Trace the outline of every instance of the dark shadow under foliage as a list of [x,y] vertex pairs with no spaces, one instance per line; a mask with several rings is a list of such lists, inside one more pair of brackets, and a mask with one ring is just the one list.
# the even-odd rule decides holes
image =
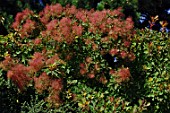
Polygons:
[[7,35],[8,34],[7,30],[1,22],[0,24],[0,35]]
[[[18,89],[12,82],[13,81],[8,80],[6,76],[4,76],[5,74],[5,72],[0,70],[0,98],[1,96],[0,101],[0,113],[20,113],[21,111],[21,107],[22,105],[25,101],[29,103],[31,100],[31,96],[29,95],[32,95],[34,99],[35,97],[35,91],[31,88],[27,88],[27,90],[26,91],[21,93]],[[2,74],[3,72],[3,76]]]
[[3,113],[11,113],[9,112],[13,111],[13,113],[19,113],[20,111],[19,105],[20,107],[20,105],[18,101],[19,94],[18,93],[17,88],[13,86],[10,82],[10,81],[7,80],[6,77],[5,77],[2,75],[0,75],[0,98],[1,96],[0,101],[0,112]]

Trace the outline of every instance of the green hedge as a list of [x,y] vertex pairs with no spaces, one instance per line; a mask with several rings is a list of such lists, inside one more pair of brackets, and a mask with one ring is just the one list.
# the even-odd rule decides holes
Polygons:
[[138,80],[144,82],[142,86],[139,87],[143,87],[145,92],[143,92],[142,97],[146,99],[150,104],[149,108],[148,106],[149,111],[158,112],[168,112],[170,108],[170,102],[169,104],[170,98],[169,94],[170,92],[169,88],[170,86],[170,59],[170,41],[169,34],[157,32],[152,30],[144,29],[146,30],[139,30],[133,40],[132,47],[133,52],[135,52],[136,56],[136,63],[133,67],[136,74],[135,77],[139,78],[142,80]]

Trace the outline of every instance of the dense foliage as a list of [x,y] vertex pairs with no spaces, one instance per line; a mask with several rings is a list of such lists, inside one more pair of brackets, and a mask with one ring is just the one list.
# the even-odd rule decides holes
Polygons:
[[163,33],[158,32],[146,29],[147,30],[139,30],[137,34],[133,39],[132,49],[136,56],[136,62],[137,64],[133,67],[137,73],[138,76],[140,76],[139,82],[140,80],[144,84],[139,86],[143,89],[143,91],[141,97],[146,99],[150,104],[148,107],[149,111],[161,113],[159,112],[168,112],[170,108],[169,109],[170,104],[169,102],[170,100],[169,93],[170,73],[170,61],[169,63],[170,57],[170,41],[169,34]]
[[[121,7],[114,10],[105,9],[101,11],[92,9],[90,10],[82,9],[78,9],[74,6],[68,5],[64,7],[59,4],[54,4],[52,5],[47,5],[42,11],[37,12],[27,9],[17,13],[9,34],[5,36],[0,36],[0,80],[1,100],[3,102],[0,108],[3,113],[10,112],[35,113],[42,112],[46,113],[65,112],[104,112],[108,113],[113,112],[120,112],[124,113],[131,112],[153,112],[157,113],[169,111],[170,91],[170,49],[170,39],[168,34],[164,32],[158,32],[147,29],[139,30],[134,30],[134,23],[131,17],[128,17],[122,13],[123,11]],[[106,0],[105,3],[110,2]]]
[[26,8],[28,8],[36,12],[38,12],[42,10],[47,4],[49,5],[59,3],[63,6],[65,6],[68,4],[76,6],[76,8],[84,8],[89,10],[93,8],[94,9],[100,10],[107,9],[115,9],[119,7],[123,7],[121,8],[125,10],[123,11],[126,16],[126,17],[131,16],[132,16],[134,21],[137,22],[137,12],[136,14],[138,3],[137,5],[137,0],[129,0],[131,1],[123,0],[118,0],[114,1],[106,0],[1,0],[0,3],[0,15],[4,17],[5,19],[4,23],[5,22],[4,26],[6,27],[8,31],[10,31],[9,26],[13,21],[13,18],[16,16],[17,12],[20,12]]

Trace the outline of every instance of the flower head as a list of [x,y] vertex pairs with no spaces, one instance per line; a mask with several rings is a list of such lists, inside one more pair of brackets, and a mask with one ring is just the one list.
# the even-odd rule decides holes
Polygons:
[[130,76],[130,73],[129,68],[122,68],[117,72],[118,76],[117,81],[122,82],[128,80],[129,80]]
[[45,61],[45,59],[42,53],[36,52],[35,52],[33,56],[33,60],[32,58],[29,62],[29,65],[33,67],[35,71],[39,71],[44,65]]
[[40,93],[41,93],[45,90],[47,90],[50,85],[50,77],[44,72],[38,77],[34,77],[34,81],[35,85],[34,85],[37,92]]
[[27,69],[24,65],[20,64],[18,64],[16,65],[9,70],[7,74],[7,77],[13,81],[18,87],[21,91],[24,90],[25,86],[28,84],[31,79],[27,74]]
[[110,55],[112,55],[113,56],[118,54],[119,50],[114,48],[109,51]]

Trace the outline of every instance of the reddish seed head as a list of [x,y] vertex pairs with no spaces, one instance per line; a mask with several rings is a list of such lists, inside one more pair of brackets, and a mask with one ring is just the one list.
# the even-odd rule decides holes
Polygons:
[[54,4],[56,5],[51,5],[50,8],[51,8],[50,11],[51,11],[53,15],[60,15],[62,13],[63,7],[62,8],[61,4]]
[[92,79],[93,78],[95,77],[95,74],[93,73],[89,73],[87,76]]
[[127,17],[129,18],[126,18],[126,22],[125,20],[126,24],[125,28],[129,30],[131,30],[134,26],[133,25],[134,23],[131,17]]
[[0,67],[4,69],[4,70],[8,70],[12,68],[15,64],[14,61],[10,56],[10,55],[6,56],[5,55],[5,60],[4,60],[0,63]]
[[42,53],[36,52],[35,52],[33,56],[33,59],[30,60],[29,63],[30,66],[34,67],[35,70],[38,71],[44,66],[45,60],[45,59]]
[[44,15],[44,16],[40,18],[40,20],[43,24],[47,24],[49,22],[50,18],[48,15]]
[[20,24],[20,22],[16,22],[18,21],[14,22],[12,25],[12,29],[13,28],[17,31],[18,31]]
[[80,69],[80,74],[83,75],[87,73],[87,70],[85,69]]
[[125,47],[129,47],[131,43],[130,41],[124,41],[124,45]]
[[121,81],[124,81],[129,79],[130,77],[130,73],[129,68],[121,68],[118,72],[118,76],[120,77]]
[[34,44],[37,45],[41,44],[42,40],[43,39],[37,38],[34,40]]
[[104,84],[108,83],[107,82],[107,79],[103,76],[101,77],[100,77],[99,81]]
[[88,13],[84,10],[78,10],[75,16],[76,16],[77,19],[81,21],[86,22],[87,20],[86,13]]
[[91,63],[92,62],[92,58],[90,57],[86,57],[86,61],[87,63]]
[[7,76],[10,80],[14,74],[13,71],[9,70],[7,73]]
[[111,69],[109,72],[110,75],[112,75],[116,74],[115,70]]
[[51,21],[47,24],[46,25],[48,31],[54,30],[56,27],[58,22],[59,21],[55,19]]
[[22,91],[27,84],[28,84],[31,79],[28,75],[27,77],[27,69],[24,65],[20,64],[19,64],[15,65],[15,66],[11,68],[12,69],[8,71],[7,76],[8,78],[12,79],[12,80],[18,87],[21,91]]
[[117,49],[113,49],[115,48],[111,49],[109,52],[111,56],[112,55],[113,56],[118,54],[119,50]]
[[80,65],[80,68],[85,68],[87,66],[83,63],[80,63],[79,67]]
[[35,85],[34,85],[37,92],[40,93],[41,93],[45,90],[47,90],[50,84],[50,79],[48,75],[44,72],[38,77],[34,77],[34,81]]
[[123,58],[123,59],[127,57],[127,52],[125,51],[121,51],[120,54],[121,58]]
[[60,77],[60,79],[55,79],[51,81],[51,87],[54,89],[52,90],[59,91],[63,88],[63,81]]
[[83,31],[83,27],[81,26],[74,25],[76,26],[72,26],[72,29],[75,34],[75,35],[80,36],[81,36]]
[[69,8],[69,14],[75,14],[77,11],[76,7],[73,5]]
[[46,61],[46,65],[50,65],[54,64],[57,60],[60,60],[59,56],[57,55],[59,54],[56,54],[50,58]]
[[134,61],[136,57],[133,53],[129,53],[128,56],[128,57],[130,61]]
[[22,12],[18,12],[15,18],[16,23],[17,22],[21,22],[21,21],[23,18],[23,13]]

